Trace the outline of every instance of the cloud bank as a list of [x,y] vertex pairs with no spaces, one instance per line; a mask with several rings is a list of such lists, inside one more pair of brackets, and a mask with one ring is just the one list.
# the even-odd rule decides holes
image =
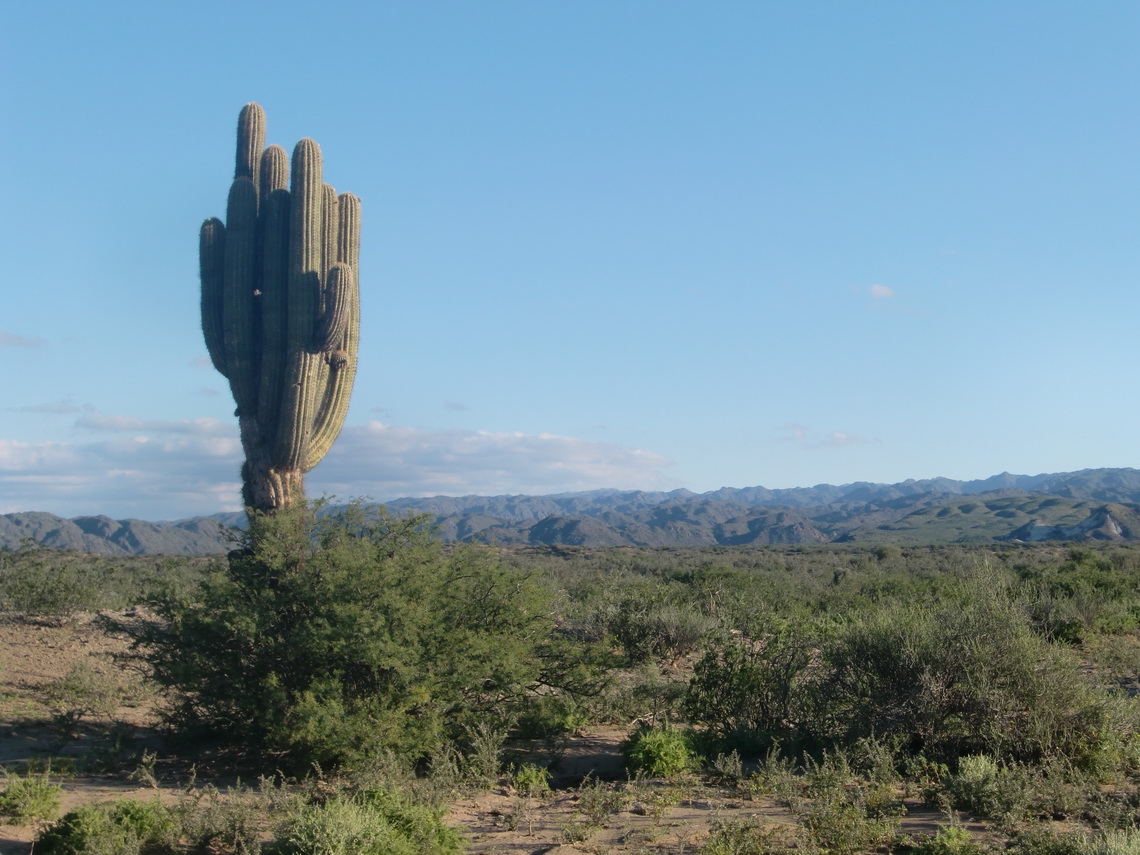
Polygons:
[[45,342],[44,338],[36,337],[30,337],[19,335],[10,331],[0,330],[0,347],[19,347],[32,348],[42,346]]
[[[103,514],[117,518],[174,519],[240,508],[239,474],[242,456],[235,426],[209,419],[150,421],[130,416],[89,413],[77,418],[76,427],[93,436],[86,442],[25,442],[0,439],[0,513],[40,510],[67,516]],[[540,494],[607,488],[667,489],[674,487],[661,473],[671,462],[654,452],[573,437],[461,430],[433,431],[375,423],[347,427],[325,460],[306,478],[310,495],[332,494],[342,498],[364,496],[383,501],[405,496],[527,493]]]

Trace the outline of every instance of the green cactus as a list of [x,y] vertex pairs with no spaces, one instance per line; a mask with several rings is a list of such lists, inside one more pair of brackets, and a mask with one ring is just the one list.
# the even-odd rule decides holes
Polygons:
[[304,499],[303,476],[323,458],[340,432],[347,410],[356,368],[359,331],[359,295],[357,279],[361,204],[353,194],[340,194],[322,182],[321,148],[311,139],[300,140],[293,153],[291,176],[285,151],[276,145],[265,148],[265,113],[257,103],[244,106],[239,117],[235,177],[229,193],[225,224],[215,218],[206,219],[200,231],[201,304],[203,332],[213,366],[228,379],[236,403],[245,460],[242,472],[244,504],[259,511],[273,511]]

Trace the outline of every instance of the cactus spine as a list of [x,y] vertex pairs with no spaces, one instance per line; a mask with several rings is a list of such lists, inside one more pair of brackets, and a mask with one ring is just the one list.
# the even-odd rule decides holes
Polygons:
[[323,458],[340,432],[347,410],[356,368],[359,327],[358,267],[360,226],[360,199],[323,184],[320,146],[310,139],[300,140],[293,153],[291,175],[286,152],[276,144],[265,149],[265,113],[257,103],[245,105],[239,117],[235,176],[229,194],[225,224],[217,218],[206,219],[200,231],[201,308],[203,332],[213,366],[228,379],[237,407],[241,438],[246,459],[242,472],[244,504],[259,511],[274,511],[303,499],[303,476]]

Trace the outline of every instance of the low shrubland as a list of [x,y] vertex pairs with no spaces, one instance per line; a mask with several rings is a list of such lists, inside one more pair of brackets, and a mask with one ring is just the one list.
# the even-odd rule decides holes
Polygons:
[[[35,851],[103,851],[54,840],[103,839],[149,851],[200,840],[232,852],[452,852],[461,845],[439,817],[456,792],[508,783],[532,826],[567,740],[599,724],[625,728],[628,781],[577,780],[575,816],[562,829],[566,842],[582,842],[621,810],[677,804],[688,787],[714,787],[741,799],[773,799],[795,820],[790,832],[743,819],[717,819],[703,852],[865,851],[884,846],[931,853],[976,852],[988,845],[954,819],[958,811],[991,823],[1017,853],[1125,851],[1140,824],[1140,709],[1132,698],[1140,673],[1140,549],[1132,547],[999,546],[884,549],[849,547],[504,550],[440,544],[421,518],[391,517],[358,504],[330,513],[315,506],[253,519],[245,541],[224,561],[115,561],[56,555],[32,548],[0,554],[0,596],[10,617],[65,618],[79,611],[145,605],[144,620],[107,619],[134,639],[136,663],[161,694],[162,719],[189,755],[208,743],[249,776],[280,769],[295,776],[290,798],[197,796],[174,807],[95,806],[70,813],[46,830]],[[86,666],[45,687],[45,702],[62,731],[87,718],[110,719],[125,689]],[[937,834],[904,840],[898,823],[905,799],[920,799],[948,816]],[[49,796],[51,783],[14,774],[9,779],[14,806],[26,781]],[[505,768],[504,740],[525,739],[530,747]],[[323,789],[300,784],[313,769],[323,770]],[[646,779],[671,781],[666,789],[647,788]],[[257,819],[237,809],[254,804]]]

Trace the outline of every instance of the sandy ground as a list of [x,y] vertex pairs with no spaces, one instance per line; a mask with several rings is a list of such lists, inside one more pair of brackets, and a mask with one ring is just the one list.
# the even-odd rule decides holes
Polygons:
[[[0,616],[0,766],[18,770],[51,757],[64,791],[62,806],[64,812],[80,804],[124,797],[173,801],[179,798],[190,758],[164,759],[151,698],[136,674],[113,658],[127,651],[127,638],[105,635],[89,615],[61,625]],[[622,767],[619,749],[624,729],[596,727],[566,741],[554,770],[554,788],[548,798],[526,798],[512,790],[506,777],[488,791],[460,796],[453,804],[447,820],[468,838],[471,852],[492,855],[603,853],[695,853],[717,822],[754,820],[789,831],[794,821],[789,812],[765,796],[754,799],[735,789],[710,787],[698,780],[629,782]],[[60,709],[50,701],[50,688],[80,665],[88,672],[132,688],[128,701],[94,719],[64,743],[51,719]],[[90,774],[91,757],[113,756],[106,741],[113,721],[128,758],[155,749],[160,757],[154,768],[160,787],[146,786],[128,776],[137,760],[109,764],[107,773]],[[929,834],[945,819],[937,812],[909,799],[902,831],[913,834]],[[31,825],[0,825],[0,853],[28,853],[37,829]],[[620,791],[609,810],[599,811],[579,784],[587,775],[589,781],[625,782],[607,789]],[[513,757],[545,764],[553,758],[541,745],[508,745]]]

